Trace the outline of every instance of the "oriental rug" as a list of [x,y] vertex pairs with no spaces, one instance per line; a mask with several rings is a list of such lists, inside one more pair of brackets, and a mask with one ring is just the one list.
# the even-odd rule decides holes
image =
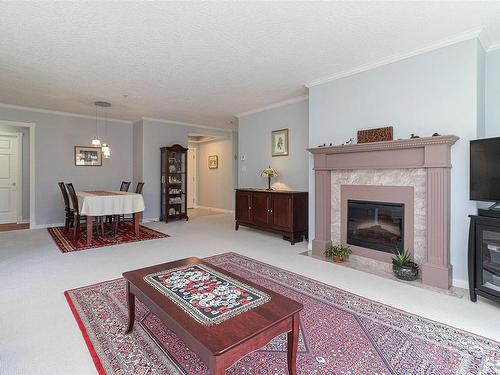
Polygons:
[[[109,246],[126,243],[136,242],[162,238],[169,237],[168,235],[146,227],[141,225],[138,238],[137,235],[136,237],[132,222],[118,225],[117,235],[113,236],[110,234],[106,234],[103,238],[102,234],[98,236],[94,234],[90,245],[87,245],[85,232],[86,230],[85,224],[81,226],[79,239],[75,241],[72,235],[72,230],[66,232],[64,226],[58,227],[52,227],[46,228],[61,252],[65,253]],[[108,228],[107,232],[109,233],[112,229]]]
[[[224,253],[203,260],[302,303],[305,309],[300,313],[301,319],[297,364],[298,374],[396,374],[489,375],[500,374],[500,343],[384,305],[305,277],[234,253]],[[172,332],[138,300],[136,307],[136,324],[132,334],[124,335],[127,323],[127,309],[124,279],[117,279],[64,292],[67,300],[81,330],[99,374],[137,374],[204,375],[208,372],[205,364]],[[236,362],[226,373],[234,375],[286,375],[286,335],[281,335],[259,350]]]

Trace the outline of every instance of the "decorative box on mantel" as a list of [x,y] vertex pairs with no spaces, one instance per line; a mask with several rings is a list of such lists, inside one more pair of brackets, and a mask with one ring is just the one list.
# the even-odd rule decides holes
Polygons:
[[[332,214],[338,215],[333,220],[344,221],[341,225],[335,225],[337,231],[347,231],[345,207],[350,199],[365,201],[374,199],[383,202],[399,203],[406,207],[404,232],[406,239],[404,247],[413,251],[414,247],[422,253],[413,255],[421,257],[422,284],[448,289],[451,284],[452,268],[450,264],[449,243],[449,230],[451,147],[459,138],[453,135],[422,138],[316,148],[308,149],[314,155],[315,187],[315,235],[312,244],[312,251],[314,256],[323,256],[324,250],[332,242]],[[353,246],[353,254],[385,262],[390,261],[390,253],[383,254],[375,250]],[[411,186],[411,173],[420,178],[418,186]],[[339,241],[346,238],[346,233],[334,233]],[[342,207],[332,207],[332,190],[337,195],[342,194],[342,197],[333,197],[334,204]],[[340,183],[334,180],[343,175],[343,179]],[[406,179],[397,179],[404,175]],[[422,222],[422,228],[417,226]],[[343,196],[349,194],[353,196]]]

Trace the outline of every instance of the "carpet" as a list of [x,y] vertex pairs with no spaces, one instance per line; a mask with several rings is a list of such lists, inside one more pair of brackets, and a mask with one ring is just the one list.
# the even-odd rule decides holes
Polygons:
[[[476,374],[489,375],[500,374],[500,343],[378,303],[319,282],[234,253],[226,253],[204,259],[210,263],[298,301],[304,305],[301,317],[299,344],[297,362],[299,374],[429,374],[455,375]],[[137,315],[135,328],[130,335],[124,335],[127,321],[127,314],[124,279],[118,279],[67,291],[65,296],[81,330],[99,374],[139,374],[202,375],[207,373],[207,367],[184,344],[174,333],[170,331],[139,301],[136,306]],[[242,375],[287,374],[286,363],[286,335],[281,335],[259,350],[243,358],[227,370],[227,374]]]
[[[139,235],[137,238],[132,223],[126,223],[123,225],[118,225],[118,231],[116,236],[108,235],[104,237],[94,235],[91,244],[87,246],[86,237],[86,229],[84,224],[80,229],[81,233],[78,241],[73,240],[72,231],[66,232],[64,226],[47,228],[54,241],[60,250],[60,251],[64,253],[110,246],[119,244],[135,242],[169,237],[168,235],[154,230],[141,225]],[[105,233],[110,231],[110,228],[105,229]]]

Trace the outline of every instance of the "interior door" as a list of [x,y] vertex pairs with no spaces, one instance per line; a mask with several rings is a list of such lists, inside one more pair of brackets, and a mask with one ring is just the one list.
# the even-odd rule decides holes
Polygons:
[[254,192],[252,196],[252,222],[257,225],[268,226],[269,222],[269,205],[268,198],[269,194],[263,193]]
[[16,135],[12,136],[0,135],[0,224],[17,222],[17,199],[18,189],[17,185],[18,173],[18,139]]
[[196,207],[196,196],[197,178],[196,153],[197,149],[193,148],[188,149],[187,179],[188,183],[187,188],[187,209]]
[[292,198],[289,194],[275,193],[276,194],[271,194],[270,215],[272,219],[271,221],[272,225],[278,229],[283,230],[292,230]]

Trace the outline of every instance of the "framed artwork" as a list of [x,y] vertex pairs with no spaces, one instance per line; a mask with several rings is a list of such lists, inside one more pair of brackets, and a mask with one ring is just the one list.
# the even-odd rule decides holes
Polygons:
[[289,144],[288,129],[282,129],[273,131],[272,132],[271,140],[272,144],[272,157],[279,156],[288,156],[289,148]]
[[357,143],[369,143],[374,142],[389,141],[393,140],[393,126],[387,126],[387,127],[371,129],[363,130],[359,130],[357,133]]
[[74,154],[75,160],[75,166],[102,166],[102,151],[101,147],[79,146],[75,146],[74,148],[75,156]]
[[208,156],[208,168],[211,169],[217,169],[218,167],[218,156],[216,155],[212,155]]

